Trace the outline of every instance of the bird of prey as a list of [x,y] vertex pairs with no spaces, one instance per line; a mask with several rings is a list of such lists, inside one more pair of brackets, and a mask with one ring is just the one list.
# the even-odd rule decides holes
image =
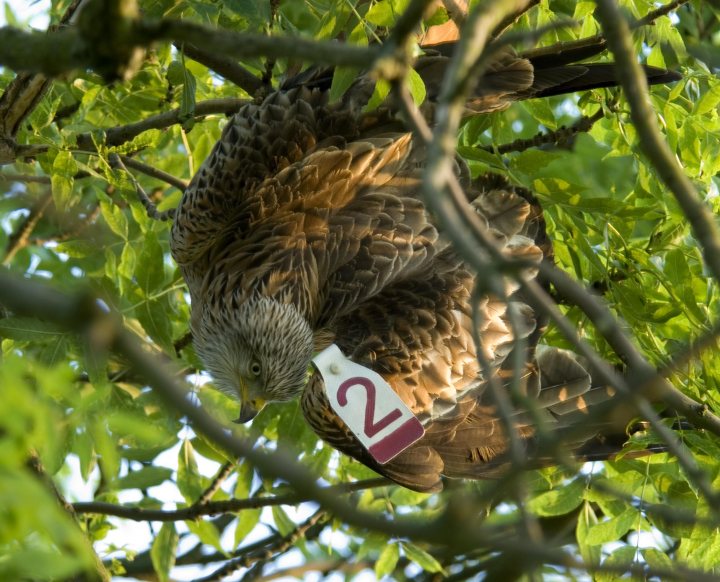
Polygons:
[[[299,399],[308,423],[324,441],[406,487],[423,492],[442,489],[441,476],[468,478],[493,477],[508,463],[508,435],[488,384],[491,375],[504,390],[514,380],[537,410],[516,410],[509,420],[520,442],[531,450],[538,420],[560,429],[584,418],[593,402],[607,399],[610,389],[596,385],[579,359],[565,351],[537,345],[545,322],[524,302],[516,281],[502,281],[504,293],[474,297],[473,290],[483,274],[470,271],[439,231],[418,194],[426,151],[387,106],[369,113],[361,110],[374,86],[369,76],[361,76],[338,104],[327,102],[331,71],[314,68],[291,79],[260,103],[247,104],[230,120],[217,144],[184,193],[172,229],[171,249],[189,288],[192,304],[191,327],[195,349],[218,388],[240,401],[240,422],[250,421],[266,401]],[[310,366],[313,354],[332,345],[353,362],[381,375],[425,434],[390,460],[380,462],[355,435],[330,403],[323,376]],[[469,113],[500,111],[516,100],[613,85],[615,78],[611,64],[577,64],[589,54],[586,50],[524,56],[506,48],[497,55],[467,103]],[[469,202],[505,255],[525,260],[525,278],[535,277],[539,261],[553,256],[540,209],[530,193],[494,175],[471,180],[459,159],[456,168]],[[430,50],[414,65],[426,84],[429,99],[436,97],[451,47],[441,45]],[[575,436],[568,448],[593,455],[593,445],[606,443],[595,426]],[[665,82],[675,77],[663,70],[646,67],[650,82]],[[522,339],[522,365],[518,367],[511,355],[517,339]],[[348,411],[359,418],[367,414],[367,408]],[[488,365],[478,364],[478,348]]]

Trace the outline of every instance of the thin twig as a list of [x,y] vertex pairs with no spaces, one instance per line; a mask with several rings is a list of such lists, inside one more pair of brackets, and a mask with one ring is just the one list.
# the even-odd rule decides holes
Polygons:
[[492,153],[503,154],[513,152],[520,152],[543,145],[550,144],[559,145],[565,143],[571,138],[580,133],[588,132],[596,122],[604,117],[604,109],[599,107],[598,111],[591,116],[584,116],[568,128],[563,126],[554,131],[546,133],[538,133],[535,137],[528,139],[518,139],[510,143],[498,145],[472,146],[475,149],[480,149]]
[[197,500],[194,504],[200,506],[205,505],[211,500],[214,495],[220,488],[223,482],[231,475],[237,464],[230,462],[226,462],[218,471],[212,482]]
[[129,156],[119,155],[120,159],[126,167],[132,168],[146,175],[168,183],[183,192],[187,187],[188,181],[176,177],[168,173],[153,167]]
[[662,16],[664,16],[677,9],[683,5],[689,2],[689,0],[673,0],[667,4],[647,13],[644,17],[633,21],[630,25],[630,29],[634,29],[651,24],[657,19]]
[[263,88],[263,82],[235,60],[227,57],[221,53],[205,50],[191,44],[186,44],[174,43],[176,47],[182,50],[186,56],[204,65],[245,91],[249,95],[253,97],[259,89]]
[[20,174],[0,172],[0,180],[10,182],[36,183],[45,184],[51,184],[51,180],[49,176],[41,176],[24,174]]
[[2,261],[2,265],[5,266],[11,262],[16,253],[26,246],[30,240],[30,236],[52,201],[52,192],[47,192],[33,205],[28,216],[24,219],[13,233],[9,236],[5,255]]
[[[108,146],[117,146],[127,142],[144,132],[153,129],[164,129],[183,122],[181,108],[177,108],[170,111],[151,116],[138,122],[110,128],[104,130],[105,134],[104,144]],[[216,114],[230,115],[237,112],[243,104],[249,103],[246,99],[226,98],[222,99],[213,99],[197,102],[194,112],[196,119],[207,115]],[[80,134],[77,138],[78,147],[82,149],[91,150],[95,149],[93,138],[90,134]]]
[[158,211],[156,206],[136,179],[126,168],[121,157],[116,154],[111,154],[109,160],[112,166],[118,167],[126,173],[133,184],[137,194],[138,199],[145,209],[148,216],[152,219],[160,221],[166,221],[174,219],[175,209],[170,209],[163,212]]
[[[307,532],[317,524],[326,520],[328,516],[324,510],[318,510],[309,518],[286,535],[278,539],[275,543],[256,551],[246,553],[229,561],[206,577],[198,578],[193,582],[212,582],[224,579],[228,576],[242,568],[248,568],[253,565],[266,562],[286,552],[301,538],[306,536]],[[315,536],[319,535],[322,529],[318,527]]]

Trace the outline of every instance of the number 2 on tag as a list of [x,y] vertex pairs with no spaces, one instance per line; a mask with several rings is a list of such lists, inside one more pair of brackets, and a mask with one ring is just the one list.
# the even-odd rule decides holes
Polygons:
[[366,436],[372,438],[383,429],[402,417],[402,413],[399,408],[395,408],[376,422],[374,421],[376,392],[375,386],[369,379],[361,377],[354,377],[344,381],[340,386],[337,395],[338,403],[343,407],[348,404],[347,397],[347,393],[350,387],[357,385],[365,388],[367,395],[364,420],[364,431]]
[[422,424],[381,375],[370,369],[354,362],[345,357],[337,346],[333,344],[318,354],[313,361],[324,380],[325,390],[331,407],[374,459],[381,464],[385,464],[421,438],[425,432]]

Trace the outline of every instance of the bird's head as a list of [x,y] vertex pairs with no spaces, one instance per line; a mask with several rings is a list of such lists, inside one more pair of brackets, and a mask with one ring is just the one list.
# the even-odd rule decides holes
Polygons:
[[307,379],[307,372],[312,356],[314,343],[312,330],[306,320],[292,304],[285,304],[264,296],[254,296],[240,303],[230,301],[226,304],[215,303],[202,305],[199,318],[194,314],[192,329],[196,351],[215,381],[217,388],[240,401],[241,405],[240,415],[237,422],[246,422],[252,420],[267,401],[288,401],[300,395]]

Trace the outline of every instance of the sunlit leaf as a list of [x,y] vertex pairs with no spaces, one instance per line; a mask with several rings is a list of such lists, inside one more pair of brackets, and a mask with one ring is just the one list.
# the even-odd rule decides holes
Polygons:
[[402,547],[405,554],[409,559],[419,565],[424,570],[427,572],[436,572],[445,573],[441,565],[435,557],[416,545],[407,542],[403,542]]
[[153,541],[150,553],[154,569],[160,580],[164,582],[169,580],[170,571],[175,564],[177,545],[179,537],[172,522],[164,522],[159,532]]
[[390,543],[381,552],[375,564],[375,568],[374,569],[376,577],[379,579],[392,573],[396,567],[399,557],[399,549],[398,544],[394,544]]

